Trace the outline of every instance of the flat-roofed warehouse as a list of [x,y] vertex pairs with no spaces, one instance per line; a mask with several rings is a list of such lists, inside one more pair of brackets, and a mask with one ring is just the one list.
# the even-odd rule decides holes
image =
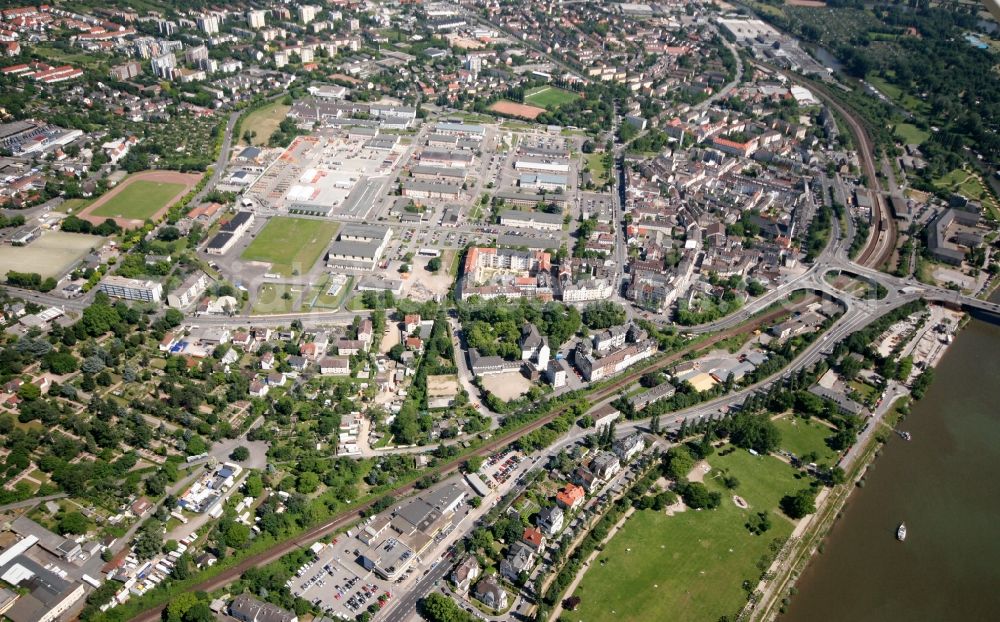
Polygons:
[[466,151],[457,151],[438,149],[426,149],[419,155],[419,161],[421,165],[430,166],[440,166],[454,168],[467,168],[472,164],[473,158],[473,153]]
[[457,478],[415,498],[406,504],[378,515],[356,535],[362,545],[355,552],[361,565],[386,579],[393,579],[401,575],[417,556],[421,555],[434,540],[435,536],[451,524],[456,510],[469,493]]
[[570,169],[569,159],[559,158],[521,157],[515,161],[514,168],[519,171],[539,172],[550,173],[568,173]]
[[500,214],[500,224],[520,228],[525,228],[556,231],[561,230],[563,226],[563,215],[558,213],[552,214],[541,212],[529,212],[514,210],[506,210]]
[[402,194],[407,197],[420,198],[457,199],[461,192],[461,186],[456,184],[452,184],[434,181],[409,179],[402,181]]
[[410,168],[410,173],[414,179],[432,179],[439,178],[451,181],[463,182],[468,172],[464,168],[415,165]]
[[373,225],[347,224],[341,230],[336,241],[330,245],[327,255],[327,265],[331,267],[335,266],[360,269],[371,269],[379,260],[392,234],[391,228]]

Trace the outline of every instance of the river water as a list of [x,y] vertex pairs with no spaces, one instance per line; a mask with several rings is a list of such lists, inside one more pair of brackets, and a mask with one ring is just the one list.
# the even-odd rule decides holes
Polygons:
[[[963,621],[1000,619],[1000,326],[974,320],[960,332],[938,366],[930,389],[899,427],[911,432],[914,440],[907,442],[894,435],[868,475],[865,487],[853,491],[843,515],[826,539],[823,553],[815,556],[798,582],[798,591],[780,622],[847,621]],[[901,520],[907,522],[908,536],[904,543],[896,541],[895,531]]]

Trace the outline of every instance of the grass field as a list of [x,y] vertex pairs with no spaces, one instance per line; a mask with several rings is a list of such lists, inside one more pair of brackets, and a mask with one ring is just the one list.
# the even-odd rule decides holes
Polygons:
[[183,184],[176,183],[136,180],[125,187],[108,201],[89,212],[89,215],[105,218],[121,218],[143,221],[151,217],[186,188]]
[[929,132],[921,129],[912,124],[904,123],[900,123],[895,126],[894,131],[896,136],[906,144],[923,144],[929,137]]
[[80,198],[74,198],[63,201],[58,208],[59,211],[67,213],[76,213],[91,204],[92,200]]
[[282,104],[280,99],[249,113],[241,125],[241,134],[238,138],[242,140],[242,134],[248,131],[255,133],[251,141],[253,145],[263,145],[267,143],[270,136],[278,127],[281,121],[285,119],[291,106]]
[[98,248],[104,243],[105,239],[97,236],[57,231],[45,231],[39,238],[27,246],[17,247],[6,245],[0,246],[0,280],[10,271],[38,273],[44,278],[62,276],[78,261],[87,255],[91,249]]
[[304,274],[312,268],[338,230],[338,223],[299,218],[275,217],[270,220],[244,252],[242,256],[243,260],[267,262],[271,264],[271,271],[289,277],[295,273]]
[[[273,284],[269,283],[260,286],[257,298],[252,307],[253,314],[276,314],[292,312],[296,300],[301,292],[295,291],[301,287],[284,284]],[[282,296],[286,293],[291,297],[287,299]]]
[[353,291],[354,281],[354,276],[348,278],[346,283],[335,295],[330,295],[326,293],[330,285],[329,283],[330,279],[326,279],[321,286],[309,292],[306,299],[311,308],[334,309],[339,309],[345,298]]
[[904,93],[899,87],[891,83],[882,76],[874,75],[869,75],[866,80],[882,93],[895,102],[905,108],[913,112],[923,111],[927,105],[924,102],[908,93]]
[[[716,455],[708,459],[715,469],[726,468],[742,482],[735,492],[749,503],[750,511],[738,508],[731,500],[732,493],[724,490],[709,472],[705,485],[723,492],[723,503],[717,510],[685,511],[672,516],[651,510],[637,511],[599,555],[575,593],[581,600],[580,608],[563,618],[583,622],[668,620],[715,621],[725,614],[732,619],[747,600],[741,584],[748,579],[755,585],[759,576],[758,561],[768,553],[773,540],[784,542],[792,531],[793,524],[775,509],[782,496],[806,485],[795,480],[793,468],[772,457],[754,457],[742,449],[725,456]],[[748,513],[771,509],[772,528],[762,536],[754,536],[744,526]]]
[[589,168],[595,186],[601,187],[609,182],[608,171],[604,161],[605,153],[592,153],[585,155],[586,164]]
[[787,416],[774,421],[775,426],[779,429],[781,436],[780,447],[800,458],[814,452],[817,456],[817,464],[833,465],[838,455],[824,443],[826,438],[833,435],[834,431],[827,426],[814,420],[805,420],[800,417]]
[[576,94],[556,87],[543,86],[532,90],[525,94],[524,102],[528,104],[541,107],[548,109],[552,109],[574,101],[580,97]]
[[986,189],[985,184],[978,174],[962,169],[954,169],[945,175],[934,180],[934,186],[956,192],[970,199],[981,201],[984,207],[994,218],[1000,217],[1000,209],[993,197]]

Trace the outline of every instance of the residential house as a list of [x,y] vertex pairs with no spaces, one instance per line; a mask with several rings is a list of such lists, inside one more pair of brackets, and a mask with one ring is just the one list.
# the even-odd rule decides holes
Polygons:
[[581,505],[585,496],[585,492],[583,488],[577,485],[570,483],[557,493],[556,500],[560,507],[564,509],[573,510]]
[[523,531],[521,542],[536,552],[540,552],[544,550],[545,540],[544,534],[538,529],[534,527],[528,527]]
[[612,453],[602,451],[592,459],[589,468],[596,475],[605,481],[607,481],[620,471],[621,466],[618,456]]
[[551,506],[550,507],[542,508],[536,516],[536,523],[541,530],[550,537],[556,534],[562,529],[564,522],[564,512],[559,506]]
[[505,609],[508,605],[508,596],[506,592],[497,581],[495,577],[490,576],[480,580],[473,590],[474,597],[491,609],[500,610]]
[[516,543],[511,546],[507,556],[500,564],[499,571],[501,576],[515,582],[519,581],[519,576],[522,572],[526,573],[530,573],[534,563],[535,554],[529,547],[522,543]]
[[613,443],[612,449],[621,461],[626,462],[637,454],[642,452],[645,448],[645,441],[640,433],[636,432],[624,438],[618,440]]
[[475,557],[470,555],[453,570],[451,576],[451,581],[460,593],[466,593],[472,585],[481,574],[481,569]]
[[344,358],[329,357],[325,357],[319,361],[321,375],[338,375],[345,376],[350,374],[350,363],[348,359]]

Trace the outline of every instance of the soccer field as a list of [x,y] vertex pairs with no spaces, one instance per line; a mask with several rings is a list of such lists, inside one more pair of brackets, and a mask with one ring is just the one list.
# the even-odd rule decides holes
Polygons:
[[87,215],[110,218],[121,218],[143,221],[151,217],[185,189],[185,184],[137,180],[128,184],[106,202],[89,211]]
[[310,219],[283,217],[275,217],[270,220],[244,252],[242,256],[243,260],[266,262],[271,264],[271,271],[286,276],[306,273],[311,269],[328,245],[338,229],[338,223]]
[[569,91],[554,87],[543,86],[533,90],[526,94],[524,99],[525,103],[545,108],[555,108],[574,101],[578,99],[578,95]]
[[[772,457],[754,457],[744,450],[738,449],[725,456],[714,455],[708,459],[714,469],[705,478],[706,486],[723,494],[722,505],[716,510],[686,511],[670,516],[654,510],[638,510],[597,556],[574,595],[581,597],[579,609],[563,617],[581,622],[640,621],[652,620],[693,621],[718,620],[723,614],[732,618],[747,600],[741,583],[748,578],[755,586],[759,575],[757,561],[768,554],[773,541],[784,543],[794,526],[776,507],[780,497],[806,486],[806,481],[796,481],[791,467]],[[761,536],[752,535],[745,526],[748,515],[764,510],[769,510],[772,528]],[[735,492],[727,490],[714,477],[722,468],[741,480]],[[734,493],[744,498],[751,505],[749,510],[740,509],[731,501]]]

